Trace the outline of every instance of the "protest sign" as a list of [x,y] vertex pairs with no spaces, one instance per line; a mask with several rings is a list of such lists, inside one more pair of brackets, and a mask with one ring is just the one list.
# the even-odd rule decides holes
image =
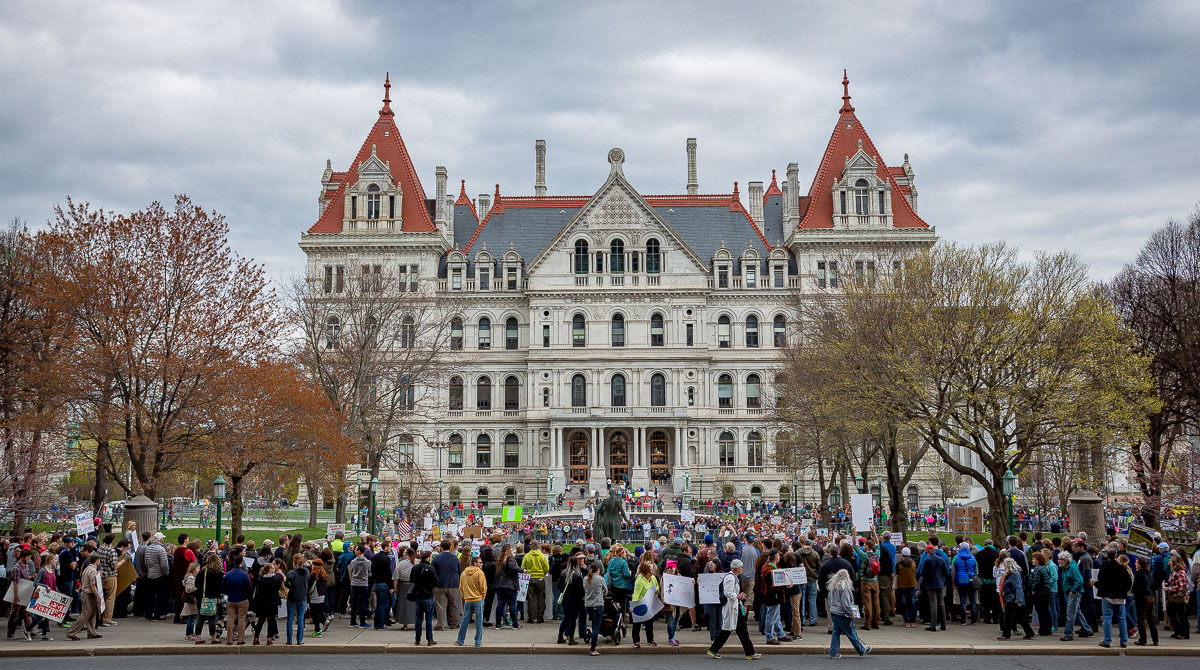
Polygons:
[[98,570],[95,575],[95,581],[97,604],[100,614],[104,614],[106,607],[103,583],[101,574]]
[[583,520],[592,520],[594,516],[594,512],[590,509],[585,508],[581,511],[581,515]]
[[653,618],[662,609],[663,605],[658,597],[656,587],[651,586],[641,600],[633,601],[630,611],[632,615],[632,619],[634,623],[644,622]]
[[520,506],[504,506],[502,509],[501,521],[508,523],[521,522],[523,508]]
[[432,530],[433,522],[432,517],[426,516],[424,519],[424,527],[423,525],[424,530]]
[[327,528],[325,537],[330,540],[336,537],[336,533],[345,533],[345,524],[327,524]]
[[727,573],[707,573],[698,575],[699,604],[718,604],[720,601],[719,594],[723,577]]
[[699,533],[706,533],[708,529],[706,524],[702,523],[697,523],[694,529]]
[[494,519],[491,517],[485,517],[483,520],[483,528],[494,528]]
[[1156,548],[1157,542],[1154,538],[1154,532],[1152,529],[1138,525],[1130,525],[1128,530],[1127,547],[1128,551],[1136,556],[1150,560],[1156,552]]
[[693,584],[693,579],[679,575],[663,574],[663,585],[664,591],[663,600],[665,604],[689,608],[694,607],[695,603]]
[[426,540],[419,541],[418,547],[419,551],[432,551],[432,545],[430,541]]
[[685,524],[690,524],[695,522],[695,510],[682,510],[680,514],[680,521]]
[[851,494],[852,516],[852,521],[855,528],[859,531],[867,530],[873,526],[874,518],[873,511],[874,497],[870,494]]
[[772,581],[772,585],[777,587],[780,586],[792,586],[793,584],[790,576],[787,570],[783,569],[771,570]]
[[518,575],[519,579],[519,588],[517,596],[517,600],[520,602],[525,602],[530,584],[530,575],[527,573],[522,573]]
[[787,571],[791,585],[803,585],[807,583],[807,570],[803,567],[792,567],[784,569]]
[[828,529],[824,528],[819,528],[815,530],[818,537],[824,537],[828,536]]
[[[30,611],[33,614],[38,615],[59,623],[63,621],[72,602],[70,597],[49,589],[44,586],[37,586],[36,596],[30,596],[36,598]],[[32,587],[33,582],[22,582],[29,583]]]
[[466,526],[462,528],[463,538],[481,538],[482,530],[480,526]]
[[446,524],[443,528],[443,534],[447,536],[453,537],[457,535],[458,529],[458,524]]
[[75,515],[75,520],[78,532],[81,537],[91,533],[95,531],[94,519],[90,512],[85,511]]
[[773,515],[770,517],[770,521],[773,526],[780,526],[782,523],[782,517],[779,515]]
[[116,590],[117,594],[124,592],[128,587],[136,581],[137,577],[136,569],[132,560],[126,560],[118,566],[117,573],[117,585]]

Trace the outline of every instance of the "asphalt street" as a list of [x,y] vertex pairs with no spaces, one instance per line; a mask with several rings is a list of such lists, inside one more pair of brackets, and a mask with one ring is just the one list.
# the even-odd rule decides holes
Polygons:
[[[438,653],[425,656],[429,663],[444,667],[519,667],[523,670],[561,670],[568,658],[572,668],[610,668],[615,663],[624,669],[635,670],[657,668],[670,664],[699,662],[704,665],[731,664],[763,670],[794,669],[799,665],[834,663],[824,656],[765,656],[762,660],[748,665],[734,645],[720,661],[708,659],[704,656],[622,655],[589,657],[584,646],[578,656],[565,657],[559,654],[488,654],[472,653],[454,654]],[[892,669],[901,666],[932,670],[963,670],[964,666],[978,669],[997,668],[1028,670],[1056,670],[1084,663],[1091,670],[1128,670],[1130,663],[1152,663],[1157,670],[1171,670],[1195,667],[1195,657],[1161,657],[1138,659],[1114,656],[1084,657],[1064,655],[1008,656],[939,655],[871,656],[859,658],[850,653],[836,663],[864,669]],[[122,656],[117,663],[124,670],[158,670],[164,667],[188,667],[199,660],[208,667],[236,667],[244,665],[279,664],[282,659],[275,655],[258,659],[245,655],[204,654],[171,656]],[[374,670],[394,664],[413,664],[413,655],[340,654],[336,656],[339,670]],[[58,668],[62,661],[58,658],[21,660],[24,668]],[[324,663],[321,659],[329,657],[295,654],[299,658]]]

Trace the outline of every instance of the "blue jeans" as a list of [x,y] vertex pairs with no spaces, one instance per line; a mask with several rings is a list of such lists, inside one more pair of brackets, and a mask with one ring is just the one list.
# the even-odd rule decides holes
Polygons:
[[185,636],[192,636],[195,630],[195,626],[197,615],[193,614],[187,616],[186,621],[186,627]]
[[483,615],[483,600],[477,600],[468,602],[464,601],[462,617],[458,633],[457,643],[460,645],[464,644],[466,633],[473,613],[475,617],[475,639],[474,643],[476,647],[480,647],[482,643],[483,631],[482,621]]
[[902,615],[905,623],[915,623],[917,615],[917,610],[915,600],[915,587],[897,588],[898,605],[898,609]]
[[356,616],[362,626],[367,624],[366,618],[367,618],[369,595],[368,586],[351,586],[350,611],[350,625],[354,627]]
[[425,623],[426,641],[433,641],[433,630],[434,620],[436,615],[434,601],[431,597],[427,599],[416,599],[414,602],[414,616],[416,640],[419,643],[421,639],[421,626],[423,618]]
[[[969,582],[968,583],[956,585],[962,607],[963,613],[962,612],[963,620],[965,623],[969,614],[972,622],[978,622],[978,616],[977,593]],[[969,611],[967,605],[970,604]]]
[[817,598],[819,585],[815,579],[806,583],[802,588],[802,612],[806,625],[811,626],[816,624],[817,618]]
[[[287,644],[293,643],[293,627],[295,632],[295,640],[296,644],[302,644],[303,639],[305,615],[307,608],[307,602],[294,602],[288,601],[286,607],[287,617],[286,621],[287,633]],[[295,621],[295,625],[293,626],[293,621]]]
[[553,604],[552,611],[552,618],[555,620],[561,620],[563,617],[563,607],[558,601],[559,596],[561,593],[561,589],[559,581],[551,579]]
[[497,603],[495,623],[496,628],[500,628],[504,622],[506,608],[511,619],[512,626],[516,628],[519,624],[517,601],[518,590],[506,588],[496,589],[495,599]]
[[604,606],[593,606],[585,608],[590,620],[591,625],[590,648],[593,652],[596,648],[599,634],[599,629],[603,616]]
[[780,619],[780,605],[764,605],[762,608],[764,618],[763,625],[764,631],[767,641],[775,640],[784,635]]
[[1049,595],[1048,605],[1050,616],[1052,630],[1057,630],[1059,621],[1061,617],[1059,610],[1059,596],[1058,592],[1051,592]]
[[721,606],[716,603],[703,604],[704,610],[708,618],[708,630],[710,637],[710,641],[715,642],[721,631]]
[[1067,614],[1064,627],[1064,636],[1069,638],[1074,637],[1075,628],[1073,628],[1077,622],[1083,632],[1089,634],[1093,632],[1081,610],[1080,605],[1082,598],[1082,594],[1076,593],[1066,593],[1067,609]]
[[377,629],[382,629],[386,627],[390,600],[390,590],[388,585],[384,583],[376,583],[373,587],[373,591],[376,597],[376,606],[374,614],[374,627]]
[[840,639],[843,634],[848,638],[855,649],[860,655],[864,653],[865,648],[859,639],[856,632],[853,621],[850,617],[831,613],[830,614],[833,628],[830,646],[830,657],[834,658],[838,656],[840,648]]
[[1111,644],[1112,623],[1115,617],[1119,622],[1119,632],[1121,645],[1126,645],[1128,641],[1128,626],[1125,616],[1125,604],[1123,603],[1114,605],[1102,597],[1101,602],[1102,606],[1103,624],[1104,643]]
[[667,629],[668,641],[674,640],[678,622],[681,614],[681,609],[673,606],[666,606],[666,611],[665,613]]

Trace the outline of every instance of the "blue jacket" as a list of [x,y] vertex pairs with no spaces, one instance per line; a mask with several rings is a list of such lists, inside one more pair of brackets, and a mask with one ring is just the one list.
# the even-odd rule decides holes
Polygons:
[[945,588],[949,573],[948,565],[944,557],[935,553],[933,556],[926,555],[921,567],[919,574],[923,589],[938,589]]
[[955,585],[964,585],[970,582],[972,577],[977,574],[977,565],[976,560],[969,549],[960,547],[954,561]]
[[1007,574],[1004,578],[1003,595],[1004,602],[1013,603],[1024,606],[1025,600],[1023,577],[1019,571]]
[[224,576],[223,585],[224,591],[228,598],[229,602],[241,602],[249,599],[252,592],[252,584],[249,575],[243,569],[235,568],[228,571]]
[[437,579],[436,586],[439,588],[452,588],[457,589],[459,586],[459,578],[461,571],[461,565],[458,556],[449,551],[442,551],[435,555],[431,562],[436,573]]
[[880,575],[887,575],[895,574],[896,570],[896,548],[894,544],[890,542],[882,542],[878,547],[880,558]]

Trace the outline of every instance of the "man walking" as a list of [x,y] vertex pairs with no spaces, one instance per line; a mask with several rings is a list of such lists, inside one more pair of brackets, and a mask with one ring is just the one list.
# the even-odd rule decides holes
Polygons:
[[483,604],[487,589],[486,578],[482,570],[482,559],[478,556],[471,558],[471,565],[460,575],[460,591],[464,606],[463,612],[456,642],[456,646],[463,646],[465,642],[465,636],[473,614],[475,623],[475,633],[474,646],[478,648],[482,645],[483,629]]
[[115,607],[117,579],[118,557],[117,551],[113,546],[114,536],[111,532],[104,536],[101,545],[95,554],[99,557],[99,565],[105,602],[105,607],[101,617],[101,626],[108,627],[115,625],[112,620]]
[[82,572],[80,593],[81,599],[81,611],[78,618],[67,632],[67,638],[71,640],[78,640],[77,633],[86,627],[88,639],[94,639],[103,637],[96,631],[96,620],[98,611],[99,595],[97,585],[98,566],[100,559],[99,555],[91,554],[87,560],[87,566]]
[[461,565],[457,556],[452,549],[454,544],[449,538],[441,540],[441,551],[433,558],[432,566],[435,571],[437,582],[434,591],[434,598],[437,620],[436,630],[441,631],[447,627],[458,628],[461,610],[459,588]]

